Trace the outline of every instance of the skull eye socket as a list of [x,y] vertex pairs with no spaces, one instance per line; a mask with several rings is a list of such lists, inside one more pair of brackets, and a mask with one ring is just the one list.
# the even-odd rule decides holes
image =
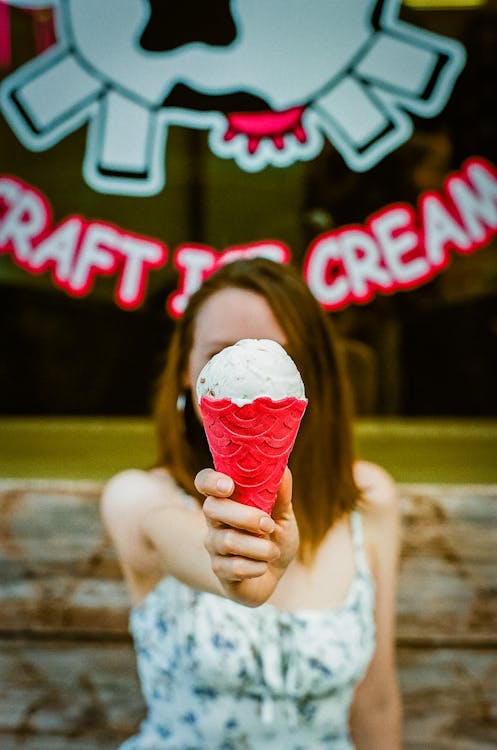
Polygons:
[[140,46],[147,51],[156,52],[166,52],[194,42],[199,42],[214,46],[227,46],[233,42],[237,35],[237,30],[231,13],[229,0],[211,0],[207,3],[203,0],[183,0],[179,3],[166,0],[148,0],[150,5],[150,17],[140,39]]

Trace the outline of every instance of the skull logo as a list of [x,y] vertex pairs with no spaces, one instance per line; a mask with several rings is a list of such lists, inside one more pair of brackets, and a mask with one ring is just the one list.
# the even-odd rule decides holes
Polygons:
[[[56,12],[57,44],[7,77],[0,88],[0,107],[19,139],[31,150],[44,150],[88,122],[84,177],[94,189],[107,193],[150,195],[162,190],[165,180],[165,153],[168,131],[172,125],[207,130],[211,150],[222,158],[233,158],[244,171],[257,171],[268,165],[284,167],[297,161],[315,158],[328,138],[352,170],[367,171],[409,138],[413,130],[411,114],[431,118],[443,109],[466,59],[463,47],[457,42],[414,27],[398,19],[399,0],[185,0],[178,4],[154,0],[51,0]],[[50,0],[10,0],[12,5],[46,6]]]

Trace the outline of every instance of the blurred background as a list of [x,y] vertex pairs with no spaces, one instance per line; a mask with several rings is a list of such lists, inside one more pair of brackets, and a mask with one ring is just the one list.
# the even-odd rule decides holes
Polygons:
[[[107,195],[90,188],[80,173],[87,127],[78,128],[47,150],[35,153],[21,145],[4,118],[0,119],[0,167],[2,174],[15,175],[47,196],[52,206],[54,225],[73,213],[115,224],[127,231],[156,238],[167,246],[170,258],[162,267],[149,273],[145,301],[135,310],[122,310],[114,300],[115,278],[99,276],[87,296],[73,298],[54,284],[50,272],[31,273],[19,267],[8,252],[0,256],[0,310],[3,352],[0,364],[0,411],[5,415],[147,415],[153,384],[162,363],[172,324],[165,307],[168,296],[178,287],[178,272],[171,261],[174,249],[184,243],[200,243],[218,249],[270,239],[287,243],[294,263],[300,266],[311,241],[324,232],[350,224],[363,224],[367,217],[394,202],[415,204],[423,191],[441,191],[447,174],[459,170],[467,158],[478,155],[497,165],[497,124],[495,114],[495,82],[497,78],[497,19],[495,2],[414,2],[401,5],[401,19],[464,43],[468,59],[444,111],[430,120],[414,116],[415,131],[410,139],[367,172],[354,173],[328,141],[317,158],[285,168],[269,167],[250,175],[231,160],[217,158],[208,147],[206,132],[172,126],[167,145],[167,185],[155,195],[144,197]],[[389,295],[378,295],[366,305],[353,304],[332,314],[344,336],[351,341],[350,357],[359,414],[481,416],[497,416],[497,241],[467,256],[452,252],[449,266],[422,287]],[[51,43],[52,10],[9,8],[10,57],[4,57],[1,73],[4,78]]]
[[[155,452],[149,408],[174,323],[168,309],[194,277],[193,261],[211,263],[229,248],[270,243],[273,251],[287,247],[292,262],[308,278],[310,260],[353,227],[365,230],[370,216],[389,216],[390,206],[409,207],[421,233],[422,196],[439,196],[449,213],[432,226],[434,235],[457,234],[458,213],[447,199],[449,175],[464,176],[470,159],[486,160],[487,196],[466,193],[467,215],[483,238],[471,247],[448,248],[449,264],[439,263],[428,278],[394,291],[378,290],[365,302],[349,301],[328,312],[343,336],[356,413],[357,454],[385,466],[399,483],[403,536],[398,605],[397,647],[404,706],[406,750],[492,750],[497,747],[497,621],[495,528],[497,521],[497,144],[497,0],[267,0],[259,2],[215,0],[63,0],[0,0],[0,602],[0,743],[2,750],[113,750],[135,730],[144,713],[128,629],[129,601],[97,508],[103,481],[122,468],[151,466]],[[439,64],[423,101],[407,97],[412,133],[365,165],[366,149],[356,148],[354,166],[344,144],[368,131],[361,117],[348,117],[349,131],[337,127],[309,159],[255,170],[216,153],[206,122],[229,123],[227,149],[237,143],[236,127],[252,128],[254,155],[260,146],[253,114],[268,106],[254,91],[213,95],[177,84],[164,101],[149,102],[153,76],[143,76],[141,91],[127,56],[139,49],[140,61],[192,49],[188,44],[200,40],[212,51],[231,44],[235,30],[228,9],[235,7],[268,14],[272,21],[261,28],[282,87],[292,91],[301,61],[289,47],[285,24],[274,21],[277,7],[300,38],[317,7],[337,14],[337,21],[313,28],[327,41],[303,47],[317,61],[355,35],[352,13],[363,11],[370,35],[360,54],[372,54],[361,73],[358,53],[333,83],[337,118],[346,119],[353,92],[368,90],[376,117],[382,110],[368,86],[385,84],[374,79],[374,54],[378,49],[394,60],[382,73],[415,90],[419,62],[439,47]],[[146,123],[159,120],[168,107],[178,113],[153,155],[144,148]],[[460,61],[435,112],[421,115],[452,55]],[[139,285],[132,254],[144,251],[156,258]],[[144,153],[152,162],[152,184],[138,195],[136,185],[146,176],[135,168]],[[321,283],[330,287],[343,270],[330,264],[321,269]],[[127,270],[134,304],[115,298]],[[188,279],[183,276],[178,248],[192,247]],[[283,113],[297,137],[301,111],[297,108]],[[129,266],[115,266],[114,244],[126,249]],[[126,25],[133,13],[143,14],[140,34]],[[306,9],[301,27],[285,11]],[[101,144],[99,176],[89,156]],[[83,231],[94,232],[94,246],[80,242]],[[402,90],[388,91],[403,112]],[[339,98],[340,82],[351,95]],[[134,165],[136,182],[125,176]]]
[[[77,214],[89,221],[105,221],[131,234],[144,235],[167,246],[167,262],[149,272],[144,300],[133,309],[124,309],[115,302],[116,275],[96,275],[90,291],[75,298],[55,283],[49,270],[30,272],[5,251],[0,256],[0,306],[2,353],[0,364],[0,413],[4,415],[146,416],[173,324],[165,304],[181,282],[172,258],[179,245],[197,243],[221,251],[231,246],[255,243],[268,239],[287,244],[294,264],[302,268],[310,244],[322,234],[352,224],[364,225],[368,217],[393,203],[407,203],[415,209],[420,196],[427,191],[443,192],[445,179],[475,155],[497,165],[497,125],[495,115],[495,82],[497,78],[497,11],[496,2],[426,2],[411,0],[398,6],[401,20],[462,43],[468,57],[443,110],[431,119],[413,115],[413,136],[365,172],[353,171],[328,139],[317,157],[282,168],[269,166],[253,174],[240,168],[234,160],[220,158],[211,151],[206,130],[171,126],[167,144],[167,184],[150,196],[112,195],[92,188],[81,173],[88,125],[77,127],[51,147],[37,152],[24,147],[5,118],[0,116],[0,172],[23,181],[48,199],[55,224]],[[424,285],[390,294],[377,293],[371,301],[330,312],[346,341],[358,416],[487,418],[497,416],[497,245],[495,237],[471,254],[450,252],[450,264]],[[2,2],[2,75],[3,80],[55,42],[54,9],[12,7]],[[241,96],[224,103],[233,110],[254,107]],[[160,48],[161,36],[149,30],[149,48]],[[192,92],[178,91],[178,102],[185,103]]]

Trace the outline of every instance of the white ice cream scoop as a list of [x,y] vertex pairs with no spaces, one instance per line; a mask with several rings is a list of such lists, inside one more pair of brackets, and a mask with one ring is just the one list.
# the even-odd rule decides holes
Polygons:
[[270,339],[242,339],[235,344],[224,349],[212,357],[199,374],[196,386],[198,402],[204,396],[211,399],[229,399],[239,406],[250,403],[256,398],[267,397],[275,401],[290,397],[305,399],[305,391],[303,382],[295,363],[280,344]]

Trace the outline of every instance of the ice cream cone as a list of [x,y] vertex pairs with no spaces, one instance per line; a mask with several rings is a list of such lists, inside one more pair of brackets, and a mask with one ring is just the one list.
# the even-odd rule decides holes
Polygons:
[[275,502],[278,488],[296,438],[299,426],[308,400],[292,397],[276,400],[266,397],[259,397],[247,404],[239,405],[226,398],[214,399],[203,396],[200,400],[200,409],[205,431],[216,470],[228,474],[235,482],[234,499],[242,503],[260,508],[270,514]]

